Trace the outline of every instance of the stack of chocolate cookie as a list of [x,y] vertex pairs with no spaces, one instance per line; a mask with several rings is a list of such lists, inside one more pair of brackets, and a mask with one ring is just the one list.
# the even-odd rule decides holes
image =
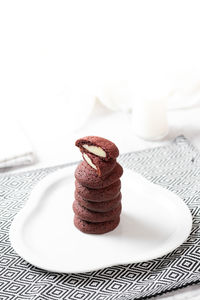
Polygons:
[[121,183],[120,178],[123,174],[123,170],[120,164],[115,161],[119,154],[119,151],[115,144],[110,141],[100,137],[88,136],[89,137],[82,138],[76,141],[76,146],[79,147],[84,160],[77,166],[75,173],[76,182],[75,183],[76,188],[75,191],[75,200],[73,204],[73,209],[75,214],[74,219],[74,223],[77,228],[83,232],[87,233],[100,234],[108,232],[116,228],[120,222],[121,204]]

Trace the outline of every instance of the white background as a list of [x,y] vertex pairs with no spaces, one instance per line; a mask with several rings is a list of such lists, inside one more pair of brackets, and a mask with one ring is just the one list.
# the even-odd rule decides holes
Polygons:
[[[200,67],[200,44],[199,40],[200,20],[199,13],[200,5],[199,1],[160,1],[92,0],[50,1],[38,0],[30,1],[0,1],[0,107],[1,113],[8,121],[7,127],[14,119],[19,122],[33,145],[38,161],[38,165],[49,165],[79,159],[79,152],[74,149],[75,139],[83,135],[99,135],[112,139],[119,147],[121,152],[136,150],[157,145],[157,143],[144,142],[136,137],[130,123],[131,116],[128,112],[112,112],[97,102],[92,109],[94,96],[99,96],[99,91],[103,85],[113,82],[123,81],[128,83],[131,88],[131,100],[137,101],[136,92],[152,85],[160,90],[162,86],[178,84],[184,91],[184,85],[180,78],[187,76],[189,84],[192,78],[198,78]],[[200,148],[199,130],[200,126],[200,107],[189,109],[175,110],[168,113],[170,128],[169,135],[162,144],[179,134],[185,134]],[[176,299],[192,299],[184,296]],[[2,129],[6,131],[6,126],[1,124]]]
[[[96,113],[90,114],[94,125],[82,126],[91,109],[91,104],[94,96],[98,96],[101,86],[114,82],[122,81],[128,83],[132,91],[131,98],[137,101],[135,94],[137,90],[143,91],[151,85],[162,91],[161,87],[165,84],[182,88],[184,94],[184,84],[190,84],[190,80],[200,78],[200,64],[199,55],[200,51],[199,32],[200,25],[199,10],[199,1],[108,1],[80,1],[0,1],[0,103],[1,111],[10,123],[13,118],[21,124],[33,145],[40,163],[55,164],[57,160],[62,162],[75,158],[73,148],[75,138],[87,134],[98,134],[113,139],[119,145],[121,152],[135,150],[135,145],[127,118],[124,114],[120,118],[122,125],[119,130],[119,117],[111,119],[109,112],[98,111],[97,116],[101,115],[97,122]],[[170,124],[177,126],[177,116]],[[189,123],[190,119],[184,115],[183,119]],[[180,121],[177,127],[182,128],[184,124]],[[192,124],[199,120],[191,117]],[[106,122],[101,118],[106,116]]]
[[[162,91],[161,87],[167,83],[171,88],[175,85],[182,88],[184,93],[184,83],[190,84],[191,78],[195,80],[200,78],[200,62],[199,55],[200,51],[199,32],[200,27],[199,8],[199,1],[108,1],[85,1],[74,1],[0,1],[0,109],[9,122],[14,118],[21,124],[33,145],[40,163],[52,164],[69,160],[76,159],[73,148],[75,138],[87,134],[98,134],[113,139],[120,148],[121,152],[135,150],[135,140],[131,131],[129,117],[123,114],[114,118],[110,112],[100,110],[90,113],[93,96],[99,96],[99,91],[102,85],[120,81],[128,82],[132,92],[130,99],[138,101],[135,95],[137,90],[143,91],[151,85]],[[171,121],[171,126],[177,126],[177,117]],[[89,113],[93,121],[84,123]],[[180,120],[178,127],[181,128],[185,125]],[[195,118],[191,117],[191,122],[194,123]],[[187,80],[180,81],[186,76]],[[127,98],[125,94],[123,102]]]

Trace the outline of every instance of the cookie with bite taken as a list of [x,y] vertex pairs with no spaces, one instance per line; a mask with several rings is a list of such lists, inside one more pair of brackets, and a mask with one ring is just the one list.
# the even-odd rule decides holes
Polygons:
[[118,225],[120,221],[120,216],[122,208],[121,200],[122,196],[120,191],[121,189],[121,183],[120,179],[123,173],[123,168],[116,160],[119,154],[119,150],[115,144],[107,139],[95,136],[87,136],[77,140],[75,144],[80,150],[82,154],[83,160],[77,167],[75,171],[75,201],[73,202],[74,220],[74,225],[81,231],[85,233],[96,234],[103,234],[115,229]]
[[83,152],[82,155],[83,159],[87,162],[89,166],[96,170],[97,173],[99,177],[100,177],[104,176],[108,174],[113,170],[116,165],[116,159],[111,159],[107,160],[99,159],[99,157],[93,154],[88,152],[88,153]]
[[76,141],[75,145],[80,148],[81,152],[86,153],[91,153],[101,158],[102,159],[107,161],[111,159],[115,159],[118,157],[119,153],[119,151],[116,145],[112,142],[104,138],[96,136],[86,136],[86,137],[79,139]]

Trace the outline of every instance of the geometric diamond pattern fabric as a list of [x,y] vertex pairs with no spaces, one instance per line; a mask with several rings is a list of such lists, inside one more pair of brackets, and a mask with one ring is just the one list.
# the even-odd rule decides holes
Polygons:
[[189,285],[200,281],[200,154],[189,142],[185,137],[181,136],[167,146],[129,153],[120,156],[120,161],[123,165],[140,173],[149,180],[179,195],[188,204],[193,216],[193,226],[191,234],[187,241],[177,249],[164,257],[147,262],[109,267],[98,271],[79,274],[57,274],[38,269],[20,258],[11,247],[8,236],[10,225],[15,215],[23,206],[34,186],[44,177],[62,167],[66,167],[68,165],[25,172],[17,174],[0,175],[0,300],[50,300],[60,299],[82,300],[141,299],[146,298]]

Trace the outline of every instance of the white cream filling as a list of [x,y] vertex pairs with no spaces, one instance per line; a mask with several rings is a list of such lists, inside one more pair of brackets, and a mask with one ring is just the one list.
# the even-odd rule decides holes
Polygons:
[[93,168],[97,170],[97,167],[93,164],[91,160],[87,155],[88,154],[83,153],[83,156],[87,163]]
[[101,147],[93,146],[85,144],[82,146],[91,153],[92,153],[98,156],[102,157],[106,157],[106,153]]

